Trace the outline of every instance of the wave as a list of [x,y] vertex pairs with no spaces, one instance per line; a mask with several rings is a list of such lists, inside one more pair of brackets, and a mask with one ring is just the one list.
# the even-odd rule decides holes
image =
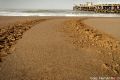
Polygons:
[[71,11],[73,10],[69,11],[71,10],[67,11],[63,10],[59,11],[55,10],[56,11],[52,10],[52,11],[47,10],[43,11],[42,9],[42,11],[40,10],[38,11],[0,11],[0,16],[58,16],[73,17],[82,17],[80,16],[87,17],[120,17],[120,14],[111,14],[113,13],[109,14],[100,13],[88,12],[84,12],[82,11],[83,12],[79,11]]

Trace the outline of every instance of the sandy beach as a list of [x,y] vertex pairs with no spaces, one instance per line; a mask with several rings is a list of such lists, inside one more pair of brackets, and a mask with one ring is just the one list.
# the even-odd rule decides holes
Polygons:
[[86,17],[88,18],[82,17],[0,17],[0,80],[93,80],[93,78],[97,78],[97,79],[101,77],[105,78],[107,77],[111,77],[115,79],[120,77],[120,23],[120,18],[96,18]]
[[85,19],[85,23],[89,25],[102,31],[117,38],[120,39],[120,30],[119,32],[120,28],[120,24],[119,26],[120,20],[120,18],[90,18],[86,20]]

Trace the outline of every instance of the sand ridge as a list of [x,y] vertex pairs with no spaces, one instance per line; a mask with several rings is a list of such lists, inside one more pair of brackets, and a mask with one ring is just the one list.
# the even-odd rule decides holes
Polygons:
[[11,25],[0,28],[0,61],[2,61],[1,57],[8,56],[6,55],[12,53],[12,50],[13,52],[15,48],[13,46],[15,45],[16,41],[22,38],[23,33],[29,29],[34,25],[38,23],[47,20],[45,19],[37,19],[33,20],[29,20],[22,22],[18,22],[14,24],[11,24]]
[[[119,64],[120,66],[120,61],[119,57],[120,51],[120,41],[109,35],[101,31],[97,30],[94,28],[85,24],[86,23],[82,22],[88,18],[85,18],[76,20],[75,19],[64,22],[66,23],[64,24],[68,26],[66,27],[65,28],[64,26],[63,31],[66,33],[70,36],[72,40],[70,41],[77,47],[85,49],[83,48],[87,49],[85,48],[91,48],[95,50],[96,50],[96,54],[99,54],[100,57],[98,58],[104,61],[105,63],[102,65],[106,68],[107,68],[106,72],[104,73],[109,74],[107,73],[111,74],[115,73],[115,74],[119,75],[120,68]],[[111,71],[113,72],[110,72]]]

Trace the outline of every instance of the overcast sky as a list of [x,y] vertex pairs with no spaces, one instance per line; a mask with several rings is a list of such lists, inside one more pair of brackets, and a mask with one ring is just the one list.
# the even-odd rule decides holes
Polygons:
[[22,9],[72,9],[72,6],[75,4],[83,3],[87,2],[102,3],[112,3],[112,2],[116,3],[120,3],[120,0],[0,0],[0,8],[10,8],[19,9],[17,8]]

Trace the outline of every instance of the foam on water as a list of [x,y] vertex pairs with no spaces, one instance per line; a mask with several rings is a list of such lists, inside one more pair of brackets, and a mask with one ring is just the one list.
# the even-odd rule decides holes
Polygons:
[[84,17],[120,17],[120,14],[109,14],[99,13],[89,12],[79,11],[65,10],[36,10],[38,11],[34,10],[29,11],[31,10],[27,11],[29,10],[22,10],[24,11],[20,10],[0,10],[0,16],[60,16],[73,17],[77,17],[75,16],[79,17],[83,16]]

